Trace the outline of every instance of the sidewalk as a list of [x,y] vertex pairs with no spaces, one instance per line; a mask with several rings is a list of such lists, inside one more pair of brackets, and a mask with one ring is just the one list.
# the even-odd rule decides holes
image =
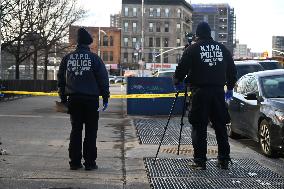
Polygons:
[[[163,131],[164,123],[167,117],[155,117],[125,116],[125,100],[117,99],[111,99],[108,111],[101,113],[98,135],[98,157],[97,162],[100,169],[93,171],[87,171],[83,169],[75,171],[69,170],[68,159],[68,150],[70,127],[69,115],[55,112],[53,107],[56,97],[30,97],[0,104],[0,135],[3,143],[0,147],[7,150],[8,155],[0,155],[0,189],[115,189],[122,188],[131,189],[186,188],[194,188],[198,186],[202,188],[247,188],[252,186],[256,188],[284,188],[284,165],[274,162],[234,141],[230,141],[234,164],[229,171],[221,171],[215,168],[214,162],[217,152],[216,142],[210,138],[211,143],[208,147],[208,155],[209,161],[207,171],[193,172],[187,165],[192,159],[192,146],[187,144],[186,141],[190,143],[190,138],[187,133],[191,128],[185,128],[183,137],[185,144],[181,146],[181,155],[176,156],[177,146],[174,134],[179,128],[179,118],[174,118],[169,133],[166,138],[166,142],[161,148],[157,164],[153,165],[152,161],[155,156],[158,146],[154,139]],[[209,128],[208,135],[214,136],[213,131]],[[146,142],[141,142],[141,135]]]

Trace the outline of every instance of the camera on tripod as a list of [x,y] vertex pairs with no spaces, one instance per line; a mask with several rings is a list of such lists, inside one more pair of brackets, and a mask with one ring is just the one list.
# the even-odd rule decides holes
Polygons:
[[187,40],[187,44],[190,45],[191,45],[192,42],[195,41],[196,37],[196,35],[191,32],[190,33],[186,32],[185,35],[185,36]]

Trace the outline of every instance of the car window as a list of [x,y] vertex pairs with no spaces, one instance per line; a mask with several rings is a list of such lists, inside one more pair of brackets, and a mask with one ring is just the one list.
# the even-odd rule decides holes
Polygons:
[[262,66],[257,64],[252,64],[254,65],[236,65],[237,73],[237,78],[239,78],[246,74],[250,73],[264,70]]
[[282,67],[280,63],[275,61],[276,62],[271,62],[261,61],[263,62],[259,62],[264,69],[266,70],[281,69],[282,69]]
[[284,98],[284,75],[276,75],[274,76],[270,76],[261,78],[261,84],[263,91],[263,95],[267,98]]
[[162,72],[164,73],[159,73],[158,77],[171,77],[172,78],[175,72]]

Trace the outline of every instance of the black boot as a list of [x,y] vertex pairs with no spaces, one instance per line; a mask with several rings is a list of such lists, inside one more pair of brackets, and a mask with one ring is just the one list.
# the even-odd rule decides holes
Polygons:
[[216,166],[219,168],[226,170],[228,170],[229,163],[232,164],[233,164],[231,160],[229,159],[225,159],[223,160],[218,160]]
[[206,170],[206,162],[194,162],[188,166],[190,166],[190,168],[192,168],[194,170]]

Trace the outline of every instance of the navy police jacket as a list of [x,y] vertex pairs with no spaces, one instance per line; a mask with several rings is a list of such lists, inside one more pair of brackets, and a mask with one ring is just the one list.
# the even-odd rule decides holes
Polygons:
[[62,100],[66,99],[66,96],[74,95],[87,96],[102,96],[105,101],[109,98],[109,84],[108,73],[104,64],[100,57],[94,53],[91,52],[89,47],[84,45],[78,45],[75,51],[66,55],[62,60],[60,64],[58,75],[58,82],[59,94]]
[[237,72],[232,56],[228,49],[222,44],[215,41],[211,38],[205,39],[199,39],[195,44],[191,45],[186,48],[178,65],[176,68],[175,74],[174,76],[177,81],[182,82],[186,76],[189,81],[189,85],[193,87],[204,87],[217,86],[224,87],[225,84],[229,90],[232,90],[237,80],[236,76]]

